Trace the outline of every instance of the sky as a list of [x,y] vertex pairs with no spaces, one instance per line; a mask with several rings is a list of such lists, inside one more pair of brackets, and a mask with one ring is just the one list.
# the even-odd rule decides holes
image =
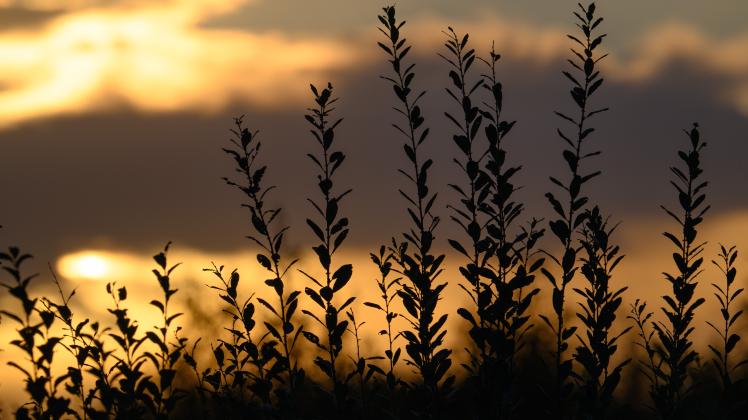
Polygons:
[[[395,171],[403,162],[400,141],[390,125],[394,117],[392,92],[378,76],[387,71],[385,58],[376,46],[380,1],[206,0],[123,1],[111,0],[0,0],[0,159],[2,244],[19,245],[36,256],[35,268],[45,275],[48,262],[60,273],[67,287],[100,292],[106,279],[136,286],[151,281],[148,257],[172,240],[176,260],[187,261],[180,271],[187,293],[209,281],[201,269],[214,261],[255,271],[246,215],[239,206],[241,198],[220,181],[233,170],[220,148],[226,145],[233,116],[242,115],[264,141],[262,158],[269,164],[268,178],[279,187],[272,200],[286,209],[284,222],[292,226],[287,243],[302,258],[312,238],[303,221],[311,212],[304,199],[315,190],[312,165],[304,156],[315,148],[303,115],[311,100],[307,85],[333,83],[340,98],[338,114],[345,119],[338,133],[339,144],[349,154],[341,176],[354,191],[344,208],[353,223],[348,255],[362,264],[357,285],[364,290],[372,269],[366,266],[367,255],[405,226],[404,205],[394,186],[402,182]],[[748,246],[748,164],[748,2],[740,0],[598,1],[608,56],[601,64],[606,82],[595,100],[612,109],[598,120],[595,144],[604,154],[592,164],[605,172],[591,187],[590,194],[621,227],[618,238],[628,256],[621,273],[634,292],[654,297],[664,284],[659,272],[670,269],[668,242],[658,233],[672,227],[658,206],[677,204],[667,181],[678,148],[687,145],[683,130],[698,120],[708,144],[704,160],[713,210],[703,227],[710,255],[716,256],[718,241]],[[435,160],[433,186],[443,186],[460,176],[449,162],[456,151],[443,112],[452,106],[444,92],[448,68],[438,57],[447,25],[469,34],[480,55],[486,53],[493,40],[502,57],[498,71],[505,90],[505,113],[518,122],[510,137],[510,160],[522,165],[519,196],[528,204],[527,217],[550,215],[543,195],[551,186],[547,176],[562,172],[561,143],[554,133],[560,122],[552,111],[569,109],[568,82],[561,74],[571,44],[564,34],[574,30],[572,14],[576,1],[401,0],[397,12],[408,21],[404,31],[414,48],[418,86],[428,91],[424,108],[433,135],[427,150]],[[447,253],[446,238],[459,234],[447,221],[441,226],[439,247]],[[443,216],[452,197],[445,188],[437,207]]]
[[[222,0],[218,1],[60,1],[4,1],[0,19],[9,23],[0,33],[0,172],[6,181],[7,202],[0,211],[5,237],[29,246],[47,261],[72,248],[101,245],[137,249],[170,240],[192,248],[231,250],[243,245],[242,237],[231,234],[243,223],[236,199],[218,180],[229,168],[220,150],[234,116],[242,114],[265,136],[267,160],[279,163],[272,175],[282,187],[276,199],[294,210],[287,216],[293,221],[304,215],[303,195],[309,188],[302,175],[281,168],[310,169],[302,152],[312,147],[302,115],[309,102],[308,83],[334,82],[341,97],[342,134],[354,164],[347,168],[359,192],[350,209],[366,220],[389,220],[401,209],[372,205],[396,197],[386,181],[395,180],[396,161],[386,158],[398,149],[389,126],[391,98],[377,76],[384,70],[384,58],[375,46],[377,2],[320,1],[316,2]],[[748,101],[748,24],[748,5],[738,1],[704,2],[628,2],[601,2],[609,58],[604,62],[607,79],[604,101],[613,110],[601,120],[601,165],[609,169],[598,193],[620,215],[651,213],[667,190],[666,171],[676,146],[683,143],[680,130],[699,120],[712,144],[705,163],[718,162],[711,178],[716,186],[745,176],[742,158]],[[504,57],[501,67],[509,114],[518,121],[514,144],[517,160],[527,168],[523,175],[528,200],[540,202],[550,174],[559,167],[553,110],[569,105],[566,82],[560,74],[569,43],[564,36],[571,28],[573,2],[513,1],[474,1],[405,1],[397,6],[408,24],[423,87],[430,90],[427,106],[433,109],[430,125],[446,128],[441,113],[449,105],[442,90],[447,68],[437,57],[445,25],[473,34],[475,46],[484,53],[492,39]],[[718,212],[740,211],[746,200],[726,187],[711,193]],[[377,223],[361,223],[352,236],[360,245],[387,239],[373,237]],[[434,141],[433,153],[447,157],[455,151],[446,136]],[[440,183],[454,175],[449,165],[436,165]],[[658,179],[646,190],[639,185]],[[300,153],[284,153],[290,145]]]

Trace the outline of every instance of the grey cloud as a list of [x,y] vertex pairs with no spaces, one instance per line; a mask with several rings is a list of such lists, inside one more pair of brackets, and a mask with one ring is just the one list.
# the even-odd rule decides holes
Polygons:
[[[238,196],[220,181],[232,168],[220,150],[229,134],[232,116],[247,113],[246,121],[262,132],[263,160],[269,164],[268,181],[280,186],[271,201],[285,205],[285,221],[294,226],[288,239],[298,244],[311,239],[302,220],[311,212],[303,197],[313,191],[312,167],[304,155],[315,146],[303,119],[303,105],[274,112],[245,104],[236,104],[212,116],[185,113],[141,114],[125,110],[107,114],[89,114],[34,122],[0,133],[0,177],[3,181],[0,222],[7,227],[0,233],[4,242],[18,243],[49,261],[71,248],[103,246],[128,249],[156,249],[167,240],[208,251],[230,250],[249,245],[242,237],[249,232]],[[656,78],[638,84],[608,83],[600,91],[597,102],[612,109],[600,118],[592,141],[604,154],[589,165],[603,170],[605,175],[594,183],[589,194],[617,219],[632,223],[659,214],[658,205],[672,203],[668,169],[686,140],[681,130],[698,120],[709,143],[705,164],[712,186],[708,191],[718,213],[748,207],[748,197],[739,193],[748,175],[746,164],[748,120],[714,97],[721,82],[691,67],[673,64]],[[337,91],[342,97],[338,110],[345,120],[338,133],[339,143],[349,155],[341,176],[355,191],[343,208],[352,219],[354,244],[372,249],[405,225],[403,202],[395,190],[402,182],[395,169],[403,163],[401,140],[389,125],[395,116],[390,88],[377,77],[386,67],[356,69],[332,76]],[[548,175],[562,173],[561,144],[554,131],[561,123],[552,110],[569,108],[568,84],[559,72],[563,62],[540,67],[506,58],[500,68],[505,88],[505,111],[508,118],[519,120],[509,139],[510,160],[525,167],[517,179],[523,188],[518,195],[529,204],[526,217],[549,215],[543,194],[550,186]],[[463,181],[450,159],[456,150],[442,111],[452,108],[442,87],[447,81],[445,66],[432,55],[418,58],[418,85],[429,89],[424,108],[432,134],[427,150],[436,160],[433,185],[441,190],[442,240],[456,232],[443,207],[453,198],[444,187],[446,183]]]
[[[368,28],[376,23],[376,15],[387,2],[376,0],[327,0],[320,2],[299,2],[295,0],[258,0],[245,5],[233,13],[216,18],[205,24],[210,26],[244,28],[254,31],[278,31],[300,35],[348,34],[362,28]],[[680,22],[692,25],[711,36],[724,37],[741,33],[748,27],[748,3],[742,0],[723,0],[706,2],[701,0],[630,0],[626,1],[598,1],[597,5],[605,17],[607,30],[616,35],[610,41],[620,48],[632,47],[631,41],[646,32],[666,22]],[[411,21],[430,16],[447,18],[456,24],[469,24],[471,20],[492,15],[512,21],[518,20],[542,26],[554,25],[567,28],[571,12],[577,6],[578,0],[553,1],[545,0],[407,0],[396,2],[400,15]]]

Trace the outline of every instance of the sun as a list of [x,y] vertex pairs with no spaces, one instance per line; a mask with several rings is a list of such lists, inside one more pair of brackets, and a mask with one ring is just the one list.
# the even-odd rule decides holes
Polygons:
[[104,256],[95,252],[83,252],[65,256],[60,262],[60,271],[65,277],[72,278],[78,278],[95,280],[105,277],[110,271],[110,261]]

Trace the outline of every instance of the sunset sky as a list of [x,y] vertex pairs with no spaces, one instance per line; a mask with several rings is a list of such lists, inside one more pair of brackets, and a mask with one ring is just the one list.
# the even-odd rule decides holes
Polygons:
[[[0,159],[2,244],[19,245],[36,256],[35,268],[48,280],[46,262],[52,263],[69,287],[104,289],[91,280],[111,279],[134,285],[152,281],[148,259],[168,241],[174,241],[174,260],[187,262],[180,272],[184,288],[201,286],[210,279],[201,270],[213,261],[256,269],[241,199],[220,181],[233,169],[221,151],[229,136],[233,116],[246,114],[246,123],[260,132],[269,181],[279,187],[272,201],[285,207],[285,222],[292,226],[287,243],[303,257],[312,236],[302,221],[311,214],[305,196],[316,193],[312,166],[305,156],[315,145],[302,115],[311,102],[308,85],[332,82],[341,98],[337,111],[344,119],[337,140],[348,155],[341,177],[355,191],[343,209],[351,218],[352,231],[346,255],[366,266],[367,255],[406,225],[404,205],[395,188],[401,181],[395,170],[404,162],[400,142],[390,124],[394,117],[392,90],[377,76],[389,70],[377,42],[376,17],[384,3],[368,0],[165,0],[161,1],[73,0],[0,0]],[[595,102],[612,110],[599,119],[594,142],[604,153],[592,164],[605,171],[592,185],[589,195],[622,224],[618,238],[628,258],[618,279],[631,285],[633,295],[662,289],[662,271],[671,269],[669,243],[659,232],[673,227],[658,206],[675,204],[667,170],[686,141],[682,130],[698,120],[709,145],[704,160],[713,210],[704,226],[708,260],[716,256],[717,242],[737,243],[748,253],[748,6],[745,0],[611,0],[597,2],[607,36],[602,72],[607,81]],[[403,32],[415,46],[411,58],[417,62],[416,86],[429,90],[425,100],[426,121],[433,133],[427,151],[436,160],[432,187],[443,191],[437,211],[443,215],[439,247],[447,253],[446,239],[458,234],[444,206],[455,198],[443,187],[459,175],[450,161],[456,150],[443,111],[454,109],[445,92],[448,68],[435,53],[443,51],[441,31],[449,24],[459,33],[470,32],[473,45],[484,56],[494,40],[502,58],[499,65],[507,116],[518,121],[509,139],[510,160],[524,168],[517,178],[524,188],[517,195],[528,204],[527,218],[550,215],[543,195],[551,186],[547,176],[564,171],[554,110],[569,109],[568,81],[561,75],[571,42],[564,35],[575,30],[571,13],[577,1],[539,0],[398,0],[398,14],[409,22]],[[361,268],[357,288],[373,286],[369,266]],[[458,282],[454,261],[450,276]]]

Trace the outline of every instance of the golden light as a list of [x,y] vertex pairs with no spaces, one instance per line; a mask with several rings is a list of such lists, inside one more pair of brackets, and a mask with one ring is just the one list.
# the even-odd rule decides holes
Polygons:
[[93,280],[105,278],[111,272],[111,263],[104,254],[93,252],[83,252],[64,256],[59,263],[59,269],[61,274],[67,278],[76,278]]
[[267,105],[306,99],[307,79],[313,80],[328,71],[354,62],[354,51],[345,43],[323,38],[296,40],[278,33],[262,34],[233,29],[206,28],[201,24],[211,17],[232,11],[248,0],[175,0],[154,4],[139,1],[127,6],[105,6],[69,11],[54,18],[36,30],[14,29],[0,33],[0,86],[0,129],[33,118],[105,109],[123,102],[142,110],[157,112],[191,109],[213,112],[240,98]]

